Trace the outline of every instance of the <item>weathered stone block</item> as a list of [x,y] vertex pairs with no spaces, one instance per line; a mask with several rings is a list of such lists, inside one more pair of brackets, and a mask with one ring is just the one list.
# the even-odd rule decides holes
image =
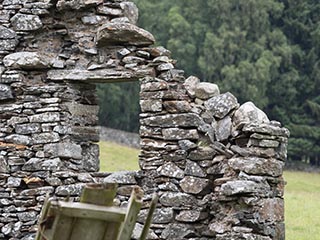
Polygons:
[[[173,220],[174,216],[174,213],[172,208],[157,208],[156,210],[155,208],[154,214],[152,218],[152,223],[155,224],[162,224],[169,223]],[[141,210],[138,216],[138,222],[143,223],[145,222],[147,215],[149,210],[147,209],[143,210]]]
[[195,140],[199,139],[199,135],[197,130],[195,129],[188,129],[170,128],[165,128],[167,129],[162,129],[162,134],[164,139],[167,140],[180,140],[184,139],[189,140]]
[[7,173],[9,170],[8,164],[5,157],[0,155],[0,173]]
[[0,39],[0,51],[11,51],[15,50],[15,49],[19,42],[17,41],[19,40],[13,39]]
[[76,183],[78,184],[74,184],[62,186],[57,187],[56,191],[55,192],[56,195],[59,196],[67,197],[68,196],[79,196],[81,194],[83,187],[84,189],[85,184],[83,183]]
[[176,192],[166,192],[161,196],[159,200],[160,202],[163,206],[174,207],[189,207],[197,205],[197,201],[195,197],[189,194]]
[[140,105],[142,113],[143,112],[161,112],[162,110],[162,101],[160,100],[140,100]]
[[80,145],[74,143],[66,142],[65,143],[47,144],[44,147],[44,151],[52,156],[56,157],[65,158],[82,159],[82,149]]
[[190,152],[189,156],[187,157],[191,160],[197,161],[202,160],[212,160],[214,157],[216,153],[216,152],[213,148],[209,147],[198,147],[198,148]]
[[159,127],[160,126],[165,128],[176,127],[196,127],[200,125],[202,121],[202,120],[198,115],[191,113],[184,113],[182,114],[171,114],[159,116],[151,117],[143,119],[140,120],[142,126],[143,125]]
[[17,215],[20,221],[25,222],[32,221],[36,219],[38,215],[38,212],[34,211],[27,211],[29,212],[25,212],[17,213]]
[[251,102],[247,102],[243,104],[239,107],[239,109],[234,113],[233,120],[233,125],[235,126],[239,126],[240,124],[249,123],[253,123],[257,124],[268,123],[270,122],[267,116],[263,111],[258,108]]
[[249,123],[244,125],[242,130],[245,132],[255,133],[266,134],[274,136],[282,136],[288,138],[290,135],[290,133],[288,129],[275,126],[268,124],[258,124],[254,122]]
[[124,16],[128,18],[131,24],[136,24],[138,20],[138,9],[134,2],[124,1],[120,3],[120,6],[123,11]]
[[100,69],[92,71],[75,69],[77,70],[52,70],[48,71],[47,76],[48,79],[56,81],[80,81],[92,83],[102,83],[115,82],[132,81],[136,81],[145,76],[145,74],[152,74],[152,69],[147,69],[143,72],[127,70],[122,70],[122,71],[115,69]]
[[190,225],[184,224],[178,224],[174,223],[176,224],[170,224],[162,231],[161,238],[164,239],[184,239],[188,236],[190,235],[192,236],[196,235],[194,228],[195,227]]
[[195,98],[196,97],[195,93],[196,89],[196,86],[200,83],[200,79],[194,76],[190,76],[190,77],[186,79],[183,85],[184,85],[185,89],[186,89],[188,94],[191,98]]
[[177,166],[173,163],[169,162],[161,166],[157,169],[157,171],[160,175],[175,178],[182,179],[184,176],[184,171]]
[[217,122],[215,128],[215,136],[218,142],[219,141],[223,141],[228,139],[231,134],[232,125],[232,121],[230,117],[228,116],[226,116],[226,117],[218,121]]
[[231,93],[227,92],[228,93],[221,94],[213,97],[206,101],[204,104],[204,105],[208,111],[209,110],[213,115],[214,116],[221,119],[225,117],[228,113],[239,106],[237,99]]
[[280,144],[280,142],[275,140],[262,139],[260,140],[254,139],[250,139],[248,143],[248,147],[253,146],[268,148],[277,148]]
[[23,134],[21,135],[28,134],[37,133],[41,132],[41,125],[38,123],[29,123],[25,124],[17,124],[15,127],[15,132],[18,134]]
[[22,179],[20,178],[14,177],[10,177],[7,179],[7,183],[6,186],[10,188],[19,187],[21,185]]
[[103,182],[106,183],[111,183],[128,184],[137,184],[135,177],[136,176],[136,172],[122,171],[121,172],[117,172],[113,173],[109,176],[104,179]]
[[205,213],[197,210],[184,210],[186,211],[181,211],[175,218],[177,221],[182,222],[187,222],[191,223],[200,221],[201,220],[206,218],[208,214]]
[[5,141],[11,143],[19,145],[29,145],[33,144],[33,141],[31,137],[17,134],[14,134],[10,135],[6,137],[5,136]]
[[195,97],[199,98],[200,99],[205,100],[211,98],[211,97],[219,95],[220,93],[219,87],[216,84],[204,82],[201,82],[197,84],[195,88]]
[[271,222],[275,223],[276,222],[280,222],[284,221],[284,200],[279,198],[268,198],[266,199],[262,199],[259,203],[260,207],[258,208],[259,216],[259,221],[264,222]]
[[4,84],[0,84],[0,101],[3,100],[9,100],[14,99],[14,97],[10,86]]
[[170,113],[182,113],[189,112],[191,111],[191,107],[188,101],[165,101],[163,104],[166,111]]
[[36,15],[25,14],[17,13],[17,14],[13,16],[10,20],[14,30],[19,31],[34,31],[39,29],[42,28],[43,25],[41,19]]
[[34,134],[32,135],[32,139],[34,144],[42,144],[58,142],[60,139],[60,137],[58,133],[52,132],[48,132],[50,133],[44,133]]
[[98,29],[97,38],[97,42],[99,46],[102,46],[112,44],[121,44],[141,46],[145,46],[152,45],[155,41],[153,35],[145,30],[138,27],[129,23],[107,23]]
[[209,184],[209,180],[207,179],[194,177],[192,176],[186,176],[185,178],[180,181],[180,186],[184,192],[194,194],[199,194],[207,188]]
[[50,57],[46,56],[46,57],[35,52],[17,52],[8,55],[4,57],[3,62],[6,67],[8,67],[18,69],[23,69],[27,70],[34,69],[42,69],[49,68],[50,64],[50,60],[47,59]]
[[270,190],[270,186],[264,183],[257,183],[252,181],[240,180],[233,180],[235,181],[230,181],[221,185],[221,191],[220,189],[221,194],[228,196],[230,196],[240,194],[262,194],[267,195]]
[[198,177],[206,177],[207,174],[204,171],[197,163],[193,161],[187,160],[186,163],[185,174],[188,175]]
[[56,122],[60,121],[60,113],[56,112],[46,112],[48,113],[37,114],[29,117],[31,123],[43,123],[52,122]]
[[239,171],[243,171],[248,174],[262,175],[266,175],[276,177],[281,175],[283,170],[284,164],[282,161],[279,161],[275,159],[269,159],[254,157],[247,157],[243,158],[241,157],[239,158],[233,158],[228,161],[229,166],[235,170]]
[[36,158],[32,158],[26,162],[22,168],[22,170],[27,171],[38,171],[45,170],[56,171],[61,169],[63,165],[60,159],[59,158],[49,159]]
[[64,10],[68,10],[72,9],[74,10],[78,10],[82,8],[93,6],[95,6],[103,3],[103,0],[60,0],[56,3],[56,7],[61,11]]
[[159,79],[154,79],[158,81],[156,81],[143,83],[141,85],[141,91],[144,92],[153,92],[157,91],[166,90],[168,89],[168,83],[164,81]]
[[3,27],[5,26],[0,26],[0,39],[15,39],[17,36],[16,32],[9,28]]

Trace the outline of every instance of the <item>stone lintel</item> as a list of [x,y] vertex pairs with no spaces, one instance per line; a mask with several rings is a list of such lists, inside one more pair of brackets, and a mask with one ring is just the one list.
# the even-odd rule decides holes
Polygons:
[[120,82],[124,82],[137,81],[138,80],[147,74],[152,74],[153,69],[147,69],[139,71],[118,70],[110,69],[105,69],[101,70],[92,71],[84,70],[52,70],[48,71],[47,76],[48,80],[59,81],[78,81],[90,83],[105,83]]

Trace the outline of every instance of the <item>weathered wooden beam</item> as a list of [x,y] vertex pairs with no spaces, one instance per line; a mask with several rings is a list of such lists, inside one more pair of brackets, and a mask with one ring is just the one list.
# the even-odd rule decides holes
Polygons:
[[[71,240],[103,240],[108,225],[106,221],[100,220],[96,220],[79,218],[73,223],[74,225],[70,239]],[[81,198],[81,203],[85,203],[98,205],[103,206],[112,206],[114,197],[115,197],[117,189],[117,184],[113,183],[109,183],[107,184],[91,184],[85,187],[82,193]]]
[[156,208],[158,201],[158,195],[156,194],[154,194],[152,199],[148,213],[143,229],[139,240],[145,240],[147,237],[152,221],[153,214]]
[[119,237],[116,239],[121,240],[130,240],[135,224],[137,220],[138,214],[141,208],[142,202],[143,192],[140,187],[135,187],[132,192],[127,210],[126,218],[123,224],[122,225],[121,231]]
[[67,202],[53,202],[52,205],[53,211],[57,214],[62,214],[66,216],[78,218],[84,218],[88,219],[108,221],[115,222],[120,222],[124,221],[126,213],[125,209],[123,209],[116,207],[107,207],[90,204],[83,203]]

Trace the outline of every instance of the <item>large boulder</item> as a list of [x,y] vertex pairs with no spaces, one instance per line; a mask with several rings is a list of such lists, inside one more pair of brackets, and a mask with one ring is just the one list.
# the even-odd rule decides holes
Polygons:
[[251,102],[247,102],[240,106],[240,107],[235,113],[233,117],[233,122],[234,126],[239,126],[240,124],[251,123],[261,124],[264,123],[268,123],[270,122],[267,116],[263,111],[258,108]]

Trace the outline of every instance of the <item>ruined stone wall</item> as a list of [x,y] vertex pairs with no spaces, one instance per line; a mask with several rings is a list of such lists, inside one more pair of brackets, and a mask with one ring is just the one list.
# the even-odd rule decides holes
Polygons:
[[[0,239],[32,239],[37,219],[46,194],[60,198],[69,197],[76,200],[84,184],[88,182],[118,182],[120,186],[116,204],[125,205],[133,185],[140,185],[145,192],[146,208],[153,192],[158,192],[160,200],[149,235],[149,239],[284,239],[283,181],[282,174],[286,153],[288,131],[277,122],[269,120],[267,116],[250,102],[240,105],[231,93],[221,93],[217,85],[202,82],[196,77],[185,78],[183,71],[175,68],[176,61],[170,58],[170,52],[162,47],[151,47],[155,40],[149,32],[135,26],[139,12],[133,3],[119,0],[5,0],[0,3],[0,211]],[[94,84],[122,81],[141,81],[140,102],[141,109],[140,122],[141,152],[139,162],[141,170],[137,172],[99,173],[99,160],[97,116],[98,108]],[[142,210],[135,234],[141,229],[146,212]]]

